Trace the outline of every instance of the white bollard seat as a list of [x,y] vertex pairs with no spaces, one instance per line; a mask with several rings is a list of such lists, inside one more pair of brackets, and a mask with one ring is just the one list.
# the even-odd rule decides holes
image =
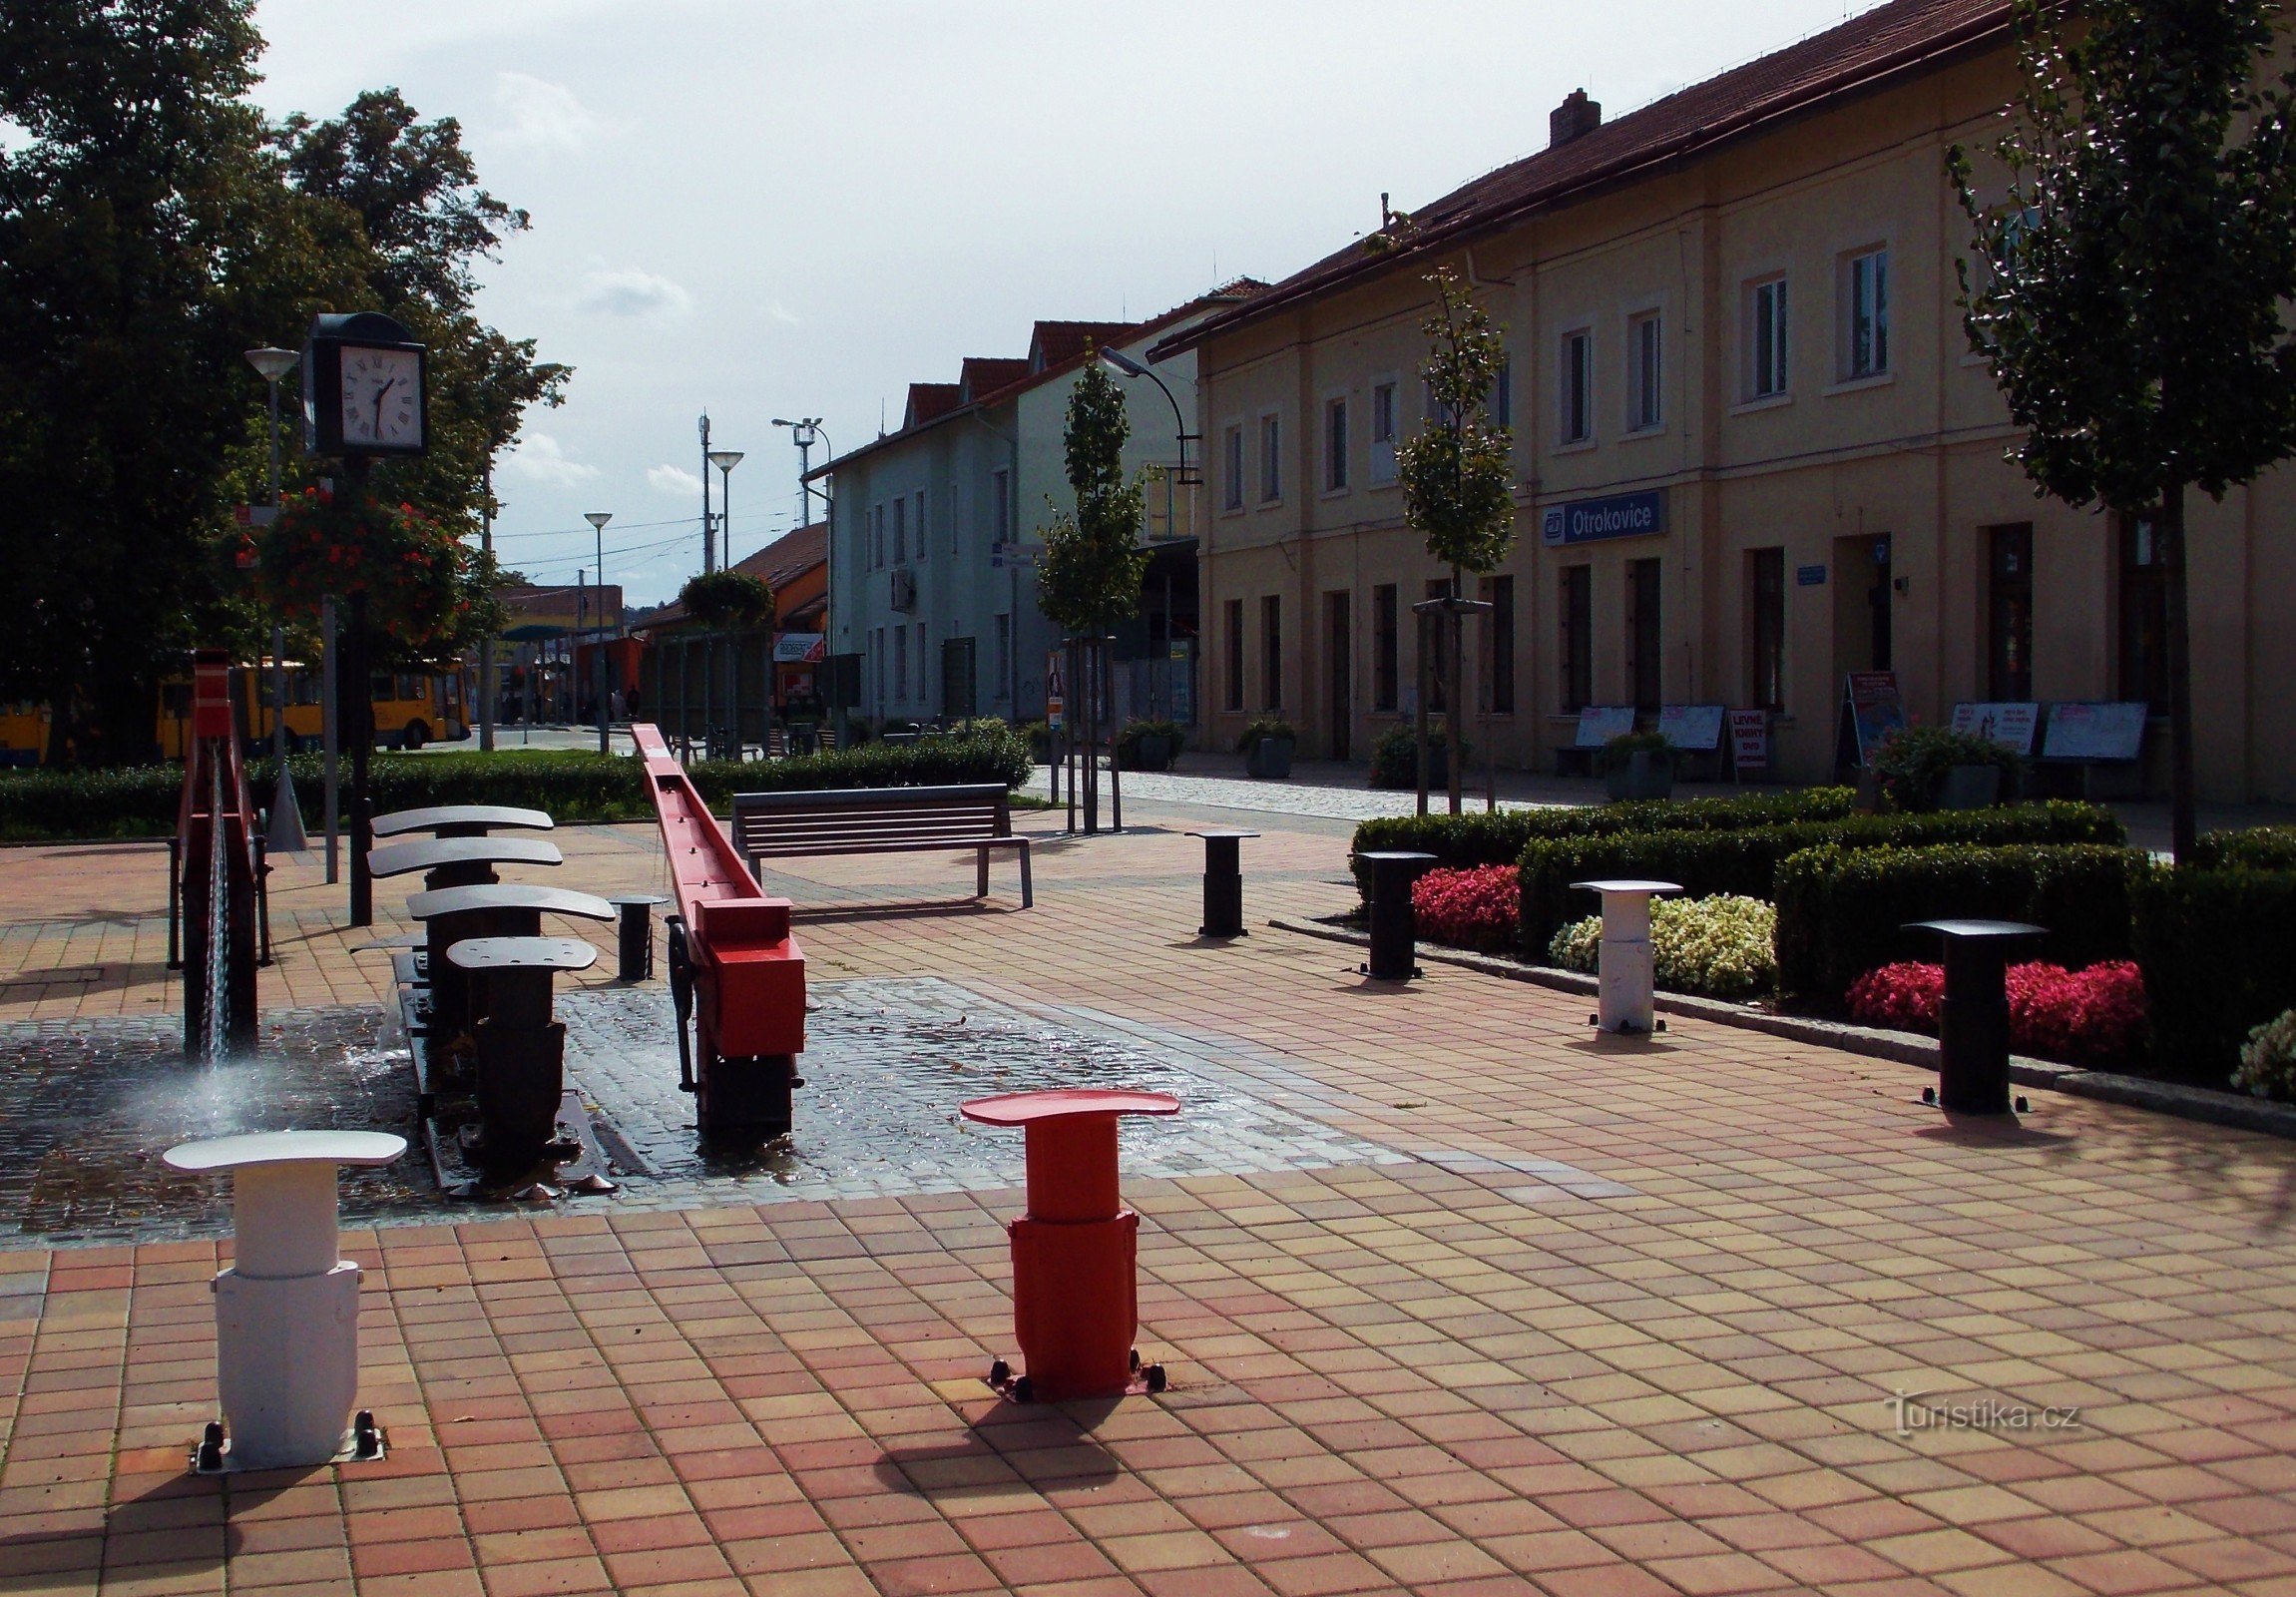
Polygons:
[[338,1257],[336,1168],[389,1165],[405,1154],[406,1140],[393,1134],[337,1131],[292,1131],[242,1135],[181,1144],[165,1152],[165,1164],[184,1173],[231,1172],[233,1179],[234,1264],[215,1277],[220,1404],[230,1433],[229,1463],[239,1470],[320,1464],[336,1456],[356,1399],[359,1267]]
[[1650,935],[1650,899],[1655,894],[1681,892],[1679,884],[1657,880],[1609,879],[1575,882],[1572,887],[1600,893],[1603,905],[1603,929],[1599,968],[1599,1030],[1614,1034],[1649,1035],[1654,1027],[1654,974]]

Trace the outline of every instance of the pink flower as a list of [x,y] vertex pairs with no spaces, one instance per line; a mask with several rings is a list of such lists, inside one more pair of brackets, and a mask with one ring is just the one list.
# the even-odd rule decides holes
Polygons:
[[1414,915],[1419,933],[1435,942],[1493,952],[1508,952],[1516,946],[1520,917],[1520,877],[1516,868],[1508,864],[1462,869],[1433,869],[1420,876],[1413,888]]

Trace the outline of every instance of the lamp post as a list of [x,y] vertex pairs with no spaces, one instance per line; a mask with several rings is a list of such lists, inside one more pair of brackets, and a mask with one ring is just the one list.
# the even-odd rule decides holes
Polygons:
[[[720,569],[730,571],[733,565],[729,503],[729,477],[731,469],[744,457],[742,451],[720,449],[707,452],[706,463],[716,466],[720,473],[718,513]],[[729,720],[734,760],[740,759],[741,731],[738,688],[739,668],[739,640],[729,636],[727,643],[726,711]]]
[[[816,440],[828,447],[833,458],[833,446],[820,424],[820,418],[772,418],[772,426],[790,428],[792,440],[800,452],[799,493],[800,506],[799,527],[811,524],[810,506],[809,453]],[[836,651],[832,632],[835,585],[834,535],[824,535],[824,613],[822,627],[828,655]],[[839,702],[831,707],[834,734],[839,748],[846,747],[846,709],[841,691],[836,693]],[[822,667],[834,689],[836,680],[831,662],[825,657]],[[826,520],[831,505],[827,488],[821,490]]]
[[[283,623],[275,620],[272,630],[273,751],[278,767],[265,842],[268,852],[297,852],[308,846],[286,761],[286,675],[283,661],[284,639]],[[275,519],[281,500],[281,448],[279,438],[279,383],[300,361],[295,351],[267,346],[244,351],[244,356],[266,383],[267,401],[268,482],[271,514]]]
[[827,442],[826,434],[822,431],[819,418],[773,418],[771,424],[776,427],[790,427],[792,439],[800,454],[799,494],[800,502],[799,526],[809,525],[811,489],[808,482],[810,449],[816,441]]
[[603,559],[603,528],[614,518],[611,512],[590,512],[584,517],[593,527],[597,545],[598,566],[600,578],[597,590],[599,614],[594,640],[596,649],[595,675],[599,738],[599,751],[602,756],[610,753],[609,715],[604,647],[605,637],[605,575]]

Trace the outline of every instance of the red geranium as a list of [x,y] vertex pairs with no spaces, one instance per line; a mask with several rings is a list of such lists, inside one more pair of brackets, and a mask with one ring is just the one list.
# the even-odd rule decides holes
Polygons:
[[[2128,1061],[2141,1043],[2148,1015],[2141,975],[2132,961],[2109,961],[2074,972],[2051,963],[2033,962],[2009,967],[2006,985],[2011,1014],[2012,1046],[2026,1054],[2092,1066],[2110,1066]],[[1854,982],[1846,998],[1851,1015],[1864,1024],[1935,1033],[1944,984],[1942,965],[1899,962],[1871,971]]]
[[1417,932],[1434,942],[1495,953],[1508,953],[1516,947],[1520,917],[1520,877],[1516,868],[1507,864],[1463,869],[1435,869],[1424,873],[1414,884],[1412,899]]

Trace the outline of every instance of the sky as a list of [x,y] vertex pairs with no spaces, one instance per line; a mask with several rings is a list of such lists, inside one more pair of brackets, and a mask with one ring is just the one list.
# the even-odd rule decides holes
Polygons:
[[796,524],[797,450],[771,418],[818,417],[831,445],[851,450],[899,423],[909,381],[953,381],[965,355],[1022,355],[1036,318],[1146,318],[1238,274],[1278,280],[1377,225],[1382,191],[1405,211],[1546,145],[1548,111],[1582,85],[1613,116],[1866,10],[1871,0],[1233,0],[1218,6],[1146,0],[260,0],[265,110],[333,116],[361,89],[395,85],[424,117],[456,117],[485,187],[534,219],[482,274],[481,316],[576,370],[563,408],[530,412],[519,446],[497,465],[498,550],[507,565],[552,583],[597,566],[585,511],[609,511],[604,572],[638,604],[668,599],[700,562],[698,415],[709,413],[714,447],[745,452],[730,478],[732,555],[750,553]]

